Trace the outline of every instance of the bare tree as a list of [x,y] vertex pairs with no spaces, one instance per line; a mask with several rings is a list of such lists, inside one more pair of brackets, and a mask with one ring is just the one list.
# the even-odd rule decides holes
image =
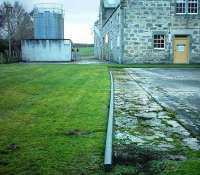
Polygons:
[[2,39],[6,38],[3,36],[5,36],[6,28],[6,12],[4,4],[5,5],[4,3],[0,5],[0,38]]
[[[8,2],[5,2],[0,5],[0,38],[3,39],[9,39],[9,36],[13,41],[20,42],[20,40],[33,37],[33,21],[31,16],[23,7],[23,5],[16,1],[13,5]],[[11,7],[12,5],[12,10],[11,8],[9,9],[8,7]]]

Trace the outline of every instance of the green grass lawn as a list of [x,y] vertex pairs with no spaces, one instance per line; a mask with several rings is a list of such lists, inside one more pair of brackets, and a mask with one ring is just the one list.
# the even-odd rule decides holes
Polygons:
[[82,65],[0,65],[0,175],[40,175],[55,175],[66,174],[72,175],[87,174],[85,175],[93,174],[102,169],[104,149],[109,88],[109,78],[108,71],[106,66]]
[[[109,77],[108,68],[118,69],[126,67],[200,67],[199,65],[184,66],[182,65],[135,65],[74,65],[34,65],[12,64],[10,65],[0,65],[0,175],[101,175],[105,174],[103,168],[103,161],[106,130],[107,115],[109,99]],[[180,162],[174,161],[166,161],[164,170],[159,175],[198,175],[200,163],[199,159]],[[117,165],[109,175],[118,175],[127,174],[136,171],[130,166]],[[153,163],[153,172],[160,169],[160,161]]]
[[85,57],[89,56],[93,56],[94,54],[94,47],[81,47],[80,46],[79,51],[80,56]]

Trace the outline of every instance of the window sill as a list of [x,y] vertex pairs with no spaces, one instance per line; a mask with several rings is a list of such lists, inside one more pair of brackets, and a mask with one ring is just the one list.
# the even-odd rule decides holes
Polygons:
[[184,15],[182,16],[187,15],[198,15],[198,13],[176,13],[177,17],[178,16]]
[[176,13],[176,15],[187,15],[187,13]]
[[188,15],[198,15],[198,13],[188,13]]
[[154,50],[163,51],[166,49],[164,48],[154,48]]

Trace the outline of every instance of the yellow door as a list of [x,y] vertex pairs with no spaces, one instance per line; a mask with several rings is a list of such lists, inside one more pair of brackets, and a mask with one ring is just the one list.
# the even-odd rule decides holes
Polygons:
[[189,63],[189,50],[190,44],[189,44],[190,42],[189,37],[185,36],[186,37],[175,37],[174,44],[174,63],[177,64],[185,64]]

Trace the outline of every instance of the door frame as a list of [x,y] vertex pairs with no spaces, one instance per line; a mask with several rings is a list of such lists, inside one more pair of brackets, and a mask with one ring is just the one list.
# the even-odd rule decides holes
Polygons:
[[191,46],[191,42],[192,36],[189,34],[175,34],[174,36],[173,34],[172,41],[173,41],[172,44],[172,59],[173,57],[172,62],[173,64],[177,64],[178,63],[174,63],[175,57],[174,49],[175,45],[174,46],[175,42],[176,37],[188,37],[189,39],[189,47],[188,56],[187,63],[184,64],[190,64],[191,52],[191,48],[192,50]]

